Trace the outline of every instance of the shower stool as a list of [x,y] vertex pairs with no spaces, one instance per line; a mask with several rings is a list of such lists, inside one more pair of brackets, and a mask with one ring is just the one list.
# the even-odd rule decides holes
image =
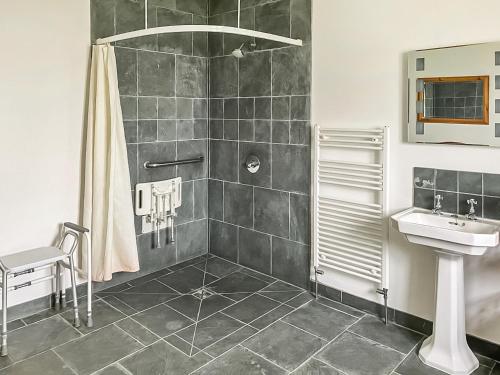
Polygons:
[[[46,247],[38,248],[0,257],[0,269],[2,273],[2,281],[0,285],[2,292],[2,328],[1,332],[2,342],[0,356],[8,355],[7,342],[7,296],[9,291],[13,291],[49,280],[55,279],[56,289],[54,303],[54,309],[66,308],[66,291],[64,279],[64,271],[61,267],[70,269],[73,302],[74,320],[73,325],[78,328],[80,324],[76,286],[76,272],[87,277],[88,298],[87,309],[87,326],[92,328],[93,324],[91,303],[92,299],[91,278],[91,250],[88,229],[76,224],[65,222],[62,228],[61,236],[55,247]],[[75,267],[73,256],[79,244],[82,237],[85,239],[87,252],[87,273]],[[54,265],[56,270],[55,274],[45,276],[17,284],[9,281],[17,277],[53,267]],[[67,252],[63,249],[68,237],[72,237],[71,246]]]

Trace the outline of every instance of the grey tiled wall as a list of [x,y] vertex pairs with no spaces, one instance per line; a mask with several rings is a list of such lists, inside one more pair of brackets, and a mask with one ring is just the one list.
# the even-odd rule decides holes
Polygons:
[[[141,274],[145,274],[208,252],[208,81],[207,34],[182,33],[184,34],[152,36],[119,42],[115,49],[122,107],[127,144],[132,189],[136,183],[183,177],[183,200],[176,223],[176,243],[160,249],[153,248],[153,234],[140,234],[140,218],[135,215]],[[93,0],[91,4],[92,24],[92,38],[101,37],[144,28],[144,1],[120,0]],[[168,0],[149,0],[148,21],[150,27],[178,24],[207,22],[207,0],[172,1]],[[204,155],[206,159],[205,163],[150,170],[143,168],[144,161],[163,161],[194,157]],[[121,274],[114,277],[120,279],[137,278],[137,274]],[[167,235],[163,232],[163,242]]]
[[[210,176],[209,185],[210,251],[246,266],[302,286],[307,285],[309,273],[309,187],[310,165],[310,91],[311,37],[310,0],[282,0],[276,1],[242,0],[242,27],[303,39],[306,44],[302,47],[290,47],[256,39],[257,50],[240,59],[231,56],[231,51],[249,38],[218,34],[209,35],[210,75],[209,82]],[[209,3],[209,23],[237,26],[237,1],[214,0]],[[256,175],[249,174],[242,165],[249,154],[256,154],[261,159],[261,168]]]
[[434,198],[437,193],[443,196],[443,212],[456,213],[463,215],[467,214],[469,210],[469,206],[467,200],[473,198],[478,202],[476,209],[476,216],[493,219],[500,219],[500,175],[484,173],[434,169],[428,168],[414,168],[414,206],[423,208],[432,209],[434,205]]
[[[248,38],[226,34],[187,33],[143,37],[118,43],[116,50],[120,90],[129,155],[132,184],[181,176],[184,180],[183,203],[177,223],[177,243],[158,250],[152,248],[152,235],[137,235],[142,273],[147,273],[206,252],[208,247],[214,253],[302,286],[307,285],[309,270],[310,81],[311,49],[311,0],[242,0],[241,27],[302,39],[306,42],[303,47],[291,47],[257,39],[257,50],[238,60],[230,53]],[[237,26],[237,0],[148,0],[148,23],[150,27],[178,24],[203,23]],[[91,0],[93,38],[144,28],[144,0]],[[151,171],[142,168],[146,160],[169,160],[206,154],[207,163]],[[253,176],[241,167],[248,154],[257,154],[262,162],[260,171]]]

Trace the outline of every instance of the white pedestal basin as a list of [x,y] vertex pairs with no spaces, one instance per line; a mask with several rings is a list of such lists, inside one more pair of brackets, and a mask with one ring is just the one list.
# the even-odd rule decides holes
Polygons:
[[465,318],[463,256],[468,255],[479,256],[484,254],[488,248],[498,246],[500,222],[482,219],[474,221],[451,217],[445,214],[441,215],[434,215],[431,211],[417,208],[411,208],[392,216],[392,223],[395,229],[405,235],[409,242],[434,247],[438,259],[437,266],[435,305],[435,314],[433,334],[424,341],[419,353],[419,357],[425,364],[450,374],[468,375],[474,371],[479,365],[478,361],[466,343]]

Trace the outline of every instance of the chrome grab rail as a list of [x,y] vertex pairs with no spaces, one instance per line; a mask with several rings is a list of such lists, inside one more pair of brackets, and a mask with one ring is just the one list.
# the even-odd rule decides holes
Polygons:
[[157,162],[146,161],[144,164],[144,168],[147,169],[162,168],[160,167],[174,166],[178,165],[191,164],[203,162],[205,158],[204,156],[200,156],[200,157],[189,159],[177,160],[175,161]]

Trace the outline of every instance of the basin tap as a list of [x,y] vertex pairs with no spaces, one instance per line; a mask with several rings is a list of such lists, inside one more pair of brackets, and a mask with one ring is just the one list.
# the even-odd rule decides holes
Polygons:
[[469,220],[477,220],[476,214],[475,205],[477,205],[477,201],[474,199],[468,199],[467,202],[470,205],[469,212],[470,213],[466,214],[466,218]]
[[433,214],[440,215],[442,214],[441,209],[442,209],[442,205],[441,203],[443,199],[442,195],[439,194],[435,196],[434,207],[434,208],[432,211]]

